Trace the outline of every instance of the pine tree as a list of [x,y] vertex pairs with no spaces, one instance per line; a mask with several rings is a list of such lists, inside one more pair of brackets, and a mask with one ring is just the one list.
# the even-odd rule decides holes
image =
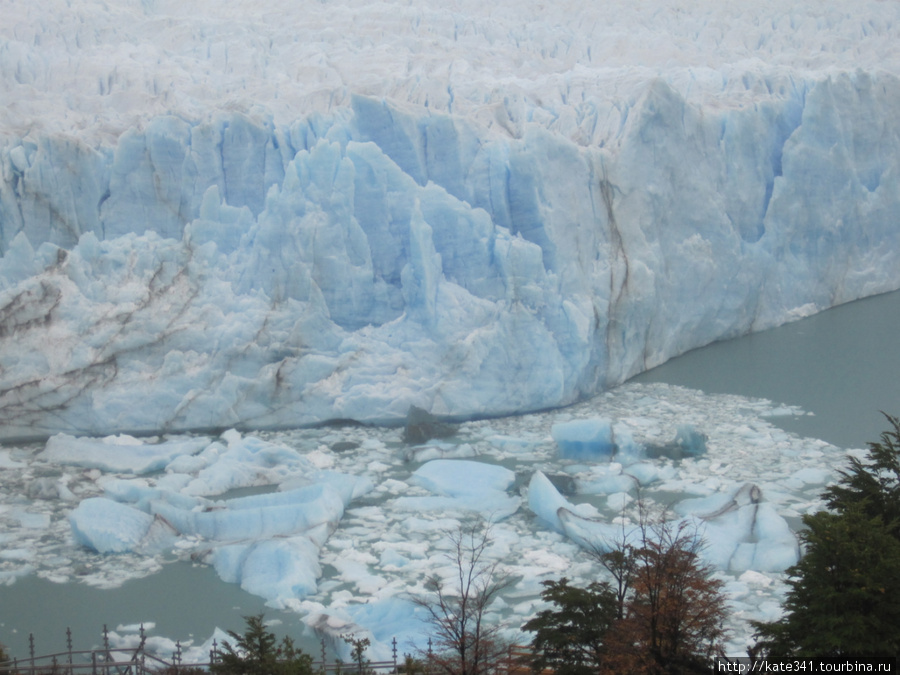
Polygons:
[[543,581],[545,588],[540,597],[556,605],[556,609],[543,610],[523,626],[523,630],[535,633],[532,644],[535,655],[532,668],[538,672],[550,667],[556,675],[593,675],[602,669],[604,654],[604,638],[617,617],[617,606],[616,595],[608,583],[593,582],[586,589],[569,585],[568,579],[564,577],[558,581]]
[[848,471],[841,471],[838,483],[826,489],[824,494],[828,507],[835,513],[845,512],[858,505],[867,516],[880,518],[896,539],[900,540],[900,419],[884,414],[893,429],[882,433],[881,442],[869,443],[866,458],[862,460],[854,456],[850,458],[850,467]]
[[761,655],[773,657],[900,657],[900,423],[896,417],[886,416],[893,429],[882,434],[880,443],[870,443],[865,459],[851,457],[849,470],[840,472],[840,480],[822,493],[830,510],[803,517],[806,528],[800,535],[806,551],[798,564],[789,569],[789,589],[784,604],[785,614],[775,623],[755,623],[758,639],[757,649]]
[[807,549],[799,563],[788,570],[790,587],[784,603],[785,614],[781,620],[770,624],[756,624],[762,654],[773,657],[812,657],[895,656],[900,654],[900,544],[878,517],[870,518],[857,506],[840,514],[822,511],[804,518],[807,529],[801,535]]
[[241,635],[233,631],[228,631],[229,635],[234,641],[234,645],[227,641],[223,644],[223,653],[219,656],[219,661],[211,666],[210,670],[218,675],[312,675],[312,658],[294,646],[293,641],[288,637],[283,638],[281,646],[277,647],[277,642],[274,634],[266,630],[263,620],[264,616],[260,615],[244,617],[247,627],[245,633]]

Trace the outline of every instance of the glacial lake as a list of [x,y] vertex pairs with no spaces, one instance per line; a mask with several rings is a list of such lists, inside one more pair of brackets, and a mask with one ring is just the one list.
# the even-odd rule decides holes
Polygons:
[[[900,291],[851,303],[782,327],[696,350],[632,379],[638,383],[666,383],[701,390],[712,396],[719,394],[768,399],[776,405],[802,410],[804,414],[783,414],[770,418],[771,424],[803,437],[818,438],[841,448],[860,448],[879,437],[888,425],[879,411],[900,415],[900,345]],[[0,641],[18,658],[28,658],[28,634],[33,631],[37,654],[65,650],[65,629],[71,626],[76,649],[101,644],[104,623],[111,630],[145,620],[156,624],[150,634],[201,644],[212,635],[212,628],[241,629],[243,616],[264,612],[278,635],[290,635],[318,658],[319,643],[307,635],[298,615],[266,608],[263,600],[221,581],[211,567],[179,561],[163,563],[153,574],[129,580],[117,588],[101,589],[82,583],[58,583],[32,575],[22,576],[9,586],[0,586]]]
[[845,304],[796,322],[770,330],[700,348],[635,377],[631,381],[640,383],[663,382],[699,389],[709,394],[724,393],[763,398],[787,405],[798,406],[811,415],[774,418],[774,424],[799,435],[819,438],[842,448],[864,448],[868,442],[877,441],[888,426],[881,412],[900,417],[900,292],[893,292]]

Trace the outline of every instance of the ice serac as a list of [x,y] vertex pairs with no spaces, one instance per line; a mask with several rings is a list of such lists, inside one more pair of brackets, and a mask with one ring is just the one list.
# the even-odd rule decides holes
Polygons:
[[674,80],[651,78],[627,96],[608,135],[585,142],[571,125],[547,122],[539,108],[502,128],[420,106],[354,96],[347,105],[285,124],[263,112],[217,112],[206,117],[159,116],[105,144],[51,134],[3,138],[0,159],[0,437],[95,435],[188,429],[287,427],[338,418],[401,423],[413,404],[438,415],[465,417],[511,413],[567,404],[702,344],[776,325],[843,302],[900,287],[900,120],[900,80],[889,72],[834,72],[771,80],[766,95],[739,104],[703,105]]

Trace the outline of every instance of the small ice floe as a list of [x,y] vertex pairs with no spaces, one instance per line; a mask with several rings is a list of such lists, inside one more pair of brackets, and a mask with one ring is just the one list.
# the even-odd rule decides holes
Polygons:
[[409,482],[431,491],[435,495],[418,497],[399,497],[394,505],[402,510],[425,511],[459,510],[479,512],[488,521],[497,521],[508,517],[519,509],[521,499],[506,492],[515,484],[515,473],[501,466],[468,460],[434,460],[425,464],[413,473]]
[[195,437],[171,440],[159,443],[147,443],[128,435],[120,435],[101,438],[80,438],[61,433],[50,437],[39,458],[50,463],[99,469],[105,472],[143,474],[160,471],[176,458],[185,455],[192,455],[199,452],[209,445],[211,439],[204,437]]

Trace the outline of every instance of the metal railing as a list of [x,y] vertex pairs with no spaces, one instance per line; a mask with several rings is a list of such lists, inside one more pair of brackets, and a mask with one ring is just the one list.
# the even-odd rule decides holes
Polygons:
[[[66,651],[36,656],[33,633],[29,635],[29,658],[0,662],[0,675],[176,675],[180,672],[185,673],[210,670],[221,661],[217,642],[213,640],[208,662],[183,661],[182,648],[179,641],[169,661],[145,650],[147,637],[141,624],[139,645],[132,647],[114,647],[110,645],[108,629],[103,625],[103,647],[86,650],[73,650],[71,630],[67,628]],[[313,671],[318,675],[341,674],[345,675],[394,674],[405,672],[405,661],[398,661],[396,638],[392,642],[392,659],[388,661],[366,662],[362,665],[337,659],[329,662],[326,658],[325,640],[321,639],[321,658],[313,663]],[[504,660],[495,671],[495,675],[530,675],[531,652],[527,648],[510,647]],[[429,649],[419,664],[427,675],[431,673],[431,647],[429,639]]]

